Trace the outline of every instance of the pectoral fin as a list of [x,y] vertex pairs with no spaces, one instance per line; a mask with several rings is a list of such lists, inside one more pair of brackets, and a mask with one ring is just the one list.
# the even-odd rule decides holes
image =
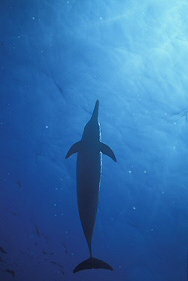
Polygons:
[[81,141],[74,143],[69,150],[65,158],[66,159],[72,155],[72,154],[77,153],[80,149],[81,145]]
[[110,157],[111,158],[116,162],[117,162],[115,155],[111,148],[107,145],[103,143],[100,143],[100,151],[104,154]]

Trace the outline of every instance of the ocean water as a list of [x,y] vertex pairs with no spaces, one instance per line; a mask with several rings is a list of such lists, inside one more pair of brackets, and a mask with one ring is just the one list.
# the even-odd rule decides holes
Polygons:
[[[175,1],[133,0],[98,0],[94,1],[88,0],[0,0],[0,281],[63,281],[83,281],[87,280],[120,281],[187,281],[188,215],[188,35],[188,2],[184,0]],[[74,268],[81,262],[89,257],[88,247],[81,226],[77,205],[76,176],[76,154],[65,161],[66,153],[72,144],[81,139],[84,126],[90,118],[97,98],[100,102],[99,117],[102,133],[102,141],[112,147],[117,159],[117,164],[103,154],[102,183],[96,225],[93,240],[93,255],[109,263],[115,270],[86,270],[73,274]]]

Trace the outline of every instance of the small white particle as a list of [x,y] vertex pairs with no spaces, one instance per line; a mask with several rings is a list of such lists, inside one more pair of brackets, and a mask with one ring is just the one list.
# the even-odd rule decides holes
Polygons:
[[49,128],[46,124],[45,128],[48,129]]
[[143,172],[146,174],[146,171]]
[[55,208],[57,205],[55,202],[54,204]]
[[151,231],[155,230],[153,229],[152,227]]
[[129,171],[130,175],[132,173],[130,169]]
[[32,17],[33,20],[35,20],[35,17]]
[[133,207],[134,210],[136,210],[136,207]]

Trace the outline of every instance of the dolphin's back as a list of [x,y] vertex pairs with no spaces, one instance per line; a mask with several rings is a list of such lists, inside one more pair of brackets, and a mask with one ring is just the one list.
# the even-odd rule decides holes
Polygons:
[[101,153],[98,147],[95,152],[91,152],[85,148],[78,152],[77,167],[77,189],[78,207],[81,221],[83,229],[87,242],[90,248],[94,231],[96,219],[97,210],[99,201],[100,183],[101,179]]

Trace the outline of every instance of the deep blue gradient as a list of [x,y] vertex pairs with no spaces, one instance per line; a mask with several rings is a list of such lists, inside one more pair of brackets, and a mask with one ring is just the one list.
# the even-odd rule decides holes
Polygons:
[[[68,0],[0,0],[0,203],[0,281],[61,281],[101,280],[115,281],[187,281],[188,213],[188,39],[188,1],[120,0]],[[72,144],[81,139],[84,126],[90,119],[96,99],[100,100],[99,118],[102,130],[102,141],[112,148],[117,158],[117,164],[104,154],[100,203],[93,243],[93,255],[107,262],[114,268],[113,272],[102,270],[93,270],[71,273],[77,264],[90,256],[78,215],[76,192],[76,155],[65,161],[65,155]]]

